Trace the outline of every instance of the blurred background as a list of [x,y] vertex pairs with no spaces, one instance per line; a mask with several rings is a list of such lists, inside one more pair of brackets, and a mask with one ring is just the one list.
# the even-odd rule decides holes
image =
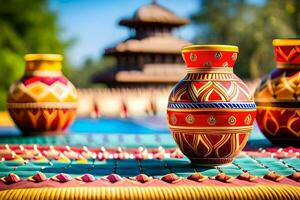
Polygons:
[[238,45],[240,50],[235,68],[235,74],[244,79],[253,91],[259,78],[275,67],[273,52],[272,39],[300,36],[300,0],[223,0],[219,1],[205,0],[112,0],[108,1],[92,0],[0,0],[0,109],[5,110],[6,95],[10,85],[22,76],[24,69],[24,54],[31,53],[58,53],[64,55],[64,74],[79,88],[80,100],[78,114],[83,117],[108,116],[116,116],[120,117],[135,116],[164,115],[168,95],[171,88],[185,73],[184,65],[180,55],[181,46],[191,43],[201,44],[214,43]]

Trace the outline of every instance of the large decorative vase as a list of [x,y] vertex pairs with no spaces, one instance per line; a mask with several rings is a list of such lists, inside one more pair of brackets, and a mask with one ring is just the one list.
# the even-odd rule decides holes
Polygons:
[[63,75],[61,70],[62,66],[62,56],[55,54],[29,54],[25,56],[26,64],[25,73],[21,79],[11,86],[8,96],[7,103],[8,110],[16,125],[22,130],[24,134],[57,134],[62,133],[70,124],[74,119],[76,115],[77,99],[77,93],[75,88],[71,82],[65,77]]
[[187,74],[173,89],[170,95],[167,110],[169,126],[175,140],[182,152],[191,160],[193,164],[202,165],[216,165],[230,163],[237,154],[243,149],[247,142],[249,135],[252,130],[255,116],[256,108],[254,101],[247,87],[233,72],[233,67],[237,58],[238,50],[238,46],[224,45],[193,45],[182,48],[182,54],[187,67]]
[[255,99],[257,106],[257,122],[260,129],[264,134],[273,144],[283,146],[293,145],[294,146],[300,146],[300,39],[275,39],[273,42],[277,65],[275,69],[263,78],[255,93]]

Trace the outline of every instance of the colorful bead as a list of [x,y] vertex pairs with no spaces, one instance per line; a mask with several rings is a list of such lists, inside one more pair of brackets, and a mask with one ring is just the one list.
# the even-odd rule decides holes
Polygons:
[[195,172],[197,173],[194,173],[191,175],[187,177],[187,179],[192,180],[198,182],[202,182],[208,179],[208,177],[207,176],[203,176],[201,173]]
[[249,173],[250,172],[246,172],[241,174],[237,177],[237,178],[241,180],[249,181],[252,182],[258,178],[257,176],[254,176]]
[[6,184],[11,184],[16,183],[21,181],[21,178],[16,174],[12,173],[11,172],[8,176],[4,177],[3,176],[0,180]]
[[51,180],[52,180],[63,183],[67,182],[73,179],[72,178],[72,177],[67,174],[63,173],[61,173],[51,178]]
[[92,182],[96,180],[94,176],[90,174],[85,174],[80,177],[76,178],[76,179],[87,183],[88,182]]
[[173,173],[169,173],[171,174],[168,174],[162,177],[161,180],[162,180],[168,183],[175,183],[181,180],[181,178],[175,174]]
[[223,182],[228,183],[232,182],[235,178],[231,176],[229,176],[223,173],[219,173],[215,178],[217,180]]
[[300,182],[300,172],[296,172],[292,174],[287,177],[297,182]]
[[149,181],[152,179],[150,177],[144,174],[140,174],[136,176],[135,179],[137,181],[141,183],[144,183]]
[[38,182],[36,183],[44,181],[48,179],[44,173],[40,172],[37,173],[33,176],[29,177],[27,180],[34,182]]
[[278,182],[285,178],[285,177],[273,171],[270,172],[263,177],[266,179],[271,180],[277,182]]
[[113,174],[109,175],[105,178],[112,183],[118,182],[118,181],[122,180],[122,176],[121,178],[120,176],[116,174]]

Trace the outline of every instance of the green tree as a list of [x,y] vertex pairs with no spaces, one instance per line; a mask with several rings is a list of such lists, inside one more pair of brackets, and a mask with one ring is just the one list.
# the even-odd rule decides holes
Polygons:
[[71,69],[70,74],[70,80],[78,87],[98,87],[99,85],[92,84],[91,82],[91,78],[93,74],[106,70],[111,69],[114,65],[115,67],[116,60],[112,57],[104,57],[98,60],[98,59],[87,58],[84,63],[80,68],[75,68]]
[[244,78],[257,78],[271,70],[275,66],[272,43],[272,39],[276,38],[295,37],[299,32],[299,7],[300,5],[299,0],[288,0],[284,1],[278,0],[268,0],[262,5],[249,4],[249,1],[241,0],[223,0],[219,1],[205,0],[199,1],[199,11],[191,16],[192,20],[197,28],[197,35],[195,39],[195,43],[214,43],[238,45],[240,53],[235,68],[236,73]]
[[61,30],[58,27],[55,13],[51,12],[48,8],[48,4],[47,0],[12,0],[8,1],[4,0],[0,0],[0,69],[0,109],[4,109],[5,105],[6,95],[10,84],[17,80],[23,74],[24,68],[24,64],[23,55],[29,53],[58,53],[63,54],[65,49],[69,45],[69,41],[62,41],[58,35]]

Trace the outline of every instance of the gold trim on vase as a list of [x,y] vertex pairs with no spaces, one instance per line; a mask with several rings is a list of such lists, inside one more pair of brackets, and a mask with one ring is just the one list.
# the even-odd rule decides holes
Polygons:
[[47,61],[61,61],[63,60],[63,56],[59,54],[26,54],[24,57],[25,61],[42,61],[40,60]]
[[186,71],[188,72],[186,73],[233,73],[233,68],[229,67],[226,67],[222,66],[220,67],[187,67]]
[[214,74],[208,73],[187,73],[187,74],[184,79],[186,81],[211,81],[215,80],[220,81],[237,81],[236,75],[235,77],[233,73],[218,73]]
[[226,51],[235,52],[239,52],[238,46],[230,45],[218,45],[212,44],[210,45],[188,45],[183,47],[182,50],[183,53],[187,52],[196,51]]
[[298,38],[288,38],[284,39],[274,39],[272,43],[275,46],[293,46],[300,45],[300,39]]
[[53,108],[56,109],[72,109],[77,108],[78,103],[72,102],[35,102],[33,103],[7,103],[7,108],[12,109],[44,109],[42,108],[49,109]]
[[253,129],[253,125],[247,126],[236,126],[232,127],[224,126],[216,127],[206,126],[208,127],[202,126],[179,126],[169,125],[170,128],[174,130],[176,130],[176,129],[180,132],[184,131],[185,130],[191,130],[195,132],[202,132],[202,131],[206,133],[209,131],[214,131],[212,130],[219,131],[225,131],[227,134],[230,131],[240,131],[244,130],[244,131],[248,130],[252,130]]
[[242,129],[230,130],[230,133],[228,133],[228,130],[198,130],[176,129],[172,129],[171,127],[171,132],[174,134],[195,134],[212,135],[220,135],[222,136],[226,134],[226,135],[241,134],[250,134],[250,133],[253,129],[254,128],[248,129]]

